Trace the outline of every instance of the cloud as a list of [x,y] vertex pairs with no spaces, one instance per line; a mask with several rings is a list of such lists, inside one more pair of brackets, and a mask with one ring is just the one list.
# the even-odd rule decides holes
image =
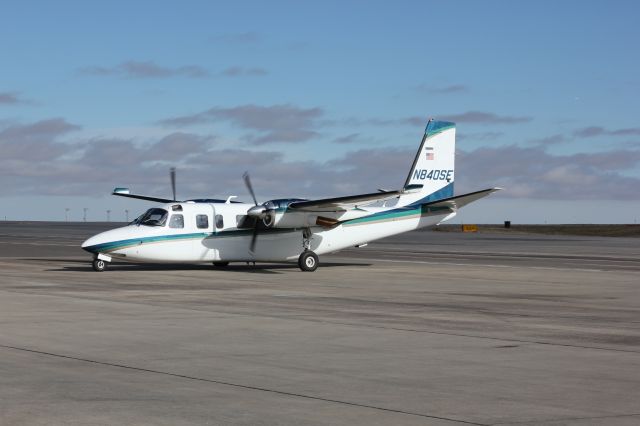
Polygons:
[[95,166],[98,170],[106,165],[118,165],[118,168],[135,166],[144,160],[142,153],[136,145],[132,142],[134,141],[115,138],[97,138],[89,141],[86,146],[83,156],[80,163]]
[[450,85],[442,86],[437,86],[421,85],[417,86],[416,89],[432,94],[445,94],[466,93],[470,91],[469,86],[462,84],[454,84]]
[[352,133],[347,135],[335,138],[332,142],[335,143],[342,144],[346,144],[358,142],[360,139],[360,134],[358,133]]
[[245,130],[256,131],[260,134],[247,137],[249,141],[256,144],[279,142],[289,143],[306,141],[314,137],[318,134],[314,129],[318,124],[318,120],[325,114],[321,108],[303,108],[287,104],[267,106],[261,106],[250,104],[230,108],[214,107],[202,112],[190,115],[171,118],[163,120],[159,123],[168,126],[185,126],[222,121],[227,121]]
[[503,195],[518,198],[579,200],[580,199],[640,199],[636,189],[640,183],[640,179],[627,176],[622,172],[633,170],[640,162],[640,150],[613,150],[596,153],[564,155],[553,155],[546,152],[543,147],[524,148],[514,145],[491,148],[480,148],[469,152],[461,151],[456,159],[457,175],[456,183],[461,190],[472,190],[479,184],[494,186],[502,186],[507,189]]
[[[484,124],[513,124],[529,122],[533,118],[522,116],[503,116],[488,112],[474,111],[469,111],[464,113],[445,115],[433,117],[438,120],[449,121],[457,123]],[[429,119],[429,116],[408,116],[410,117],[392,118],[368,118],[364,119],[355,117],[351,117],[339,120],[326,120],[323,124],[332,125],[359,126],[407,126],[405,125],[425,127]]]
[[[14,124],[0,130],[0,181],[11,185],[13,181],[12,176],[35,176],[36,183],[40,185],[49,185],[51,174],[47,172],[52,166],[61,162],[60,158],[73,151],[73,146],[67,143],[58,142],[58,138],[81,127],[70,123],[60,118],[55,118],[27,124]],[[13,190],[22,191],[22,187],[17,184]]]
[[574,131],[574,136],[584,138],[600,136],[604,135],[609,136],[635,136],[640,135],[640,127],[631,128],[627,128],[612,130],[606,129],[602,127],[596,126],[591,126],[589,127],[585,127]]
[[528,141],[530,144],[542,146],[547,146],[559,144],[568,142],[568,138],[561,134],[555,134],[550,136],[539,138],[532,139]]
[[0,105],[16,105],[21,104],[32,103],[22,98],[18,92],[0,92]]
[[210,135],[200,135],[183,132],[172,132],[157,140],[146,144],[135,143],[133,139],[111,138],[96,138],[90,139],[83,144],[77,146],[78,151],[83,151],[82,163],[117,168],[124,166],[134,166],[138,164],[155,164],[159,162],[173,165],[190,161],[195,161],[199,157],[205,156],[215,144],[215,137]]
[[64,154],[70,151],[69,145],[56,141],[57,138],[70,132],[80,129],[79,126],[72,124],[61,118],[54,118],[52,119],[39,121],[29,124],[15,124],[7,127],[0,131],[0,152],[2,152],[1,158],[22,161],[34,161],[50,159],[55,159]]
[[197,65],[188,65],[177,67],[169,67],[161,66],[152,61],[135,61],[127,61],[113,67],[92,66],[80,69],[80,73],[86,75],[104,76],[113,75],[128,78],[136,78],[140,79],[155,78],[182,77],[193,78],[205,78],[210,76],[209,71],[202,67]]
[[457,131],[456,136],[457,140],[469,140],[473,142],[476,141],[494,141],[499,138],[505,134],[502,132],[490,131],[486,132],[466,133]]
[[209,148],[215,145],[215,137],[211,135],[199,135],[191,133],[179,132],[175,132],[167,135],[162,138],[156,143],[152,144],[144,153],[144,157],[147,161],[152,160],[163,160],[168,162],[172,162],[178,159],[181,161],[190,157],[197,157],[208,151]]
[[264,69],[259,67],[251,67],[247,68],[247,67],[234,66],[225,69],[220,73],[222,76],[229,77],[257,76],[264,76],[269,73]]
[[418,125],[423,127],[429,119],[416,116],[412,117],[398,118],[378,118],[380,117],[366,118],[350,117],[339,119],[323,120],[321,124],[328,126],[334,126],[336,125],[350,127],[373,126],[385,127],[392,126]]
[[[249,201],[241,179],[243,170],[249,170],[258,196],[262,200],[272,197],[314,197],[346,195],[374,191],[378,188],[400,188],[407,174],[418,146],[406,149],[393,147],[356,149],[328,162],[314,159],[288,160],[282,151],[255,148],[249,149],[218,147],[215,136],[184,132],[171,132],[150,142],[139,143],[132,139],[112,138],[98,138],[60,142],[79,127],[60,118],[6,127],[0,131],[0,181],[0,194],[73,195],[106,195],[116,186],[129,186],[135,192],[159,196],[170,196],[168,173],[169,166],[178,166],[178,194],[182,197],[224,197],[235,194]],[[633,176],[640,163],[640,149],[614,149],[602,152],[556,155],[546,152],[543,145],[525,147],[511,145],[457,151],[456,166],[456,194],[497,186],[507,188],[500,196],[514,198],[571,200],[584,199],[599,200],[640,199],[640,179]],[[254,117],[243,116],[242,125],[265,129],[266,124]]]
[[528,122],[532,121],[532,117],[522,116],[502,116],[491,112],[473,111],[468,111],[464,113],[440,116],[438,119],[460,123],[485,124],[515,124]]

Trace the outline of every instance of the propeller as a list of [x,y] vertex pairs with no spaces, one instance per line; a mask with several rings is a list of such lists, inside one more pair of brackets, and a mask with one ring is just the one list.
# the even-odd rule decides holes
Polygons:
[[258,204],[251,182],[250,177],[247,171],[243,174],[243,179],[247,188],[251,195],[253,199],[255,205],[258,206]]
[[270,209],[266,206],[270,203],[258,204],[248,172],[243,173],[243,179],[248,190],[251,195],[255,205],[247,211],[247,216],[252,217],[256,220],[250,244],[249,250],[252,254],[254,251],[259,229],[259,222],[261,219],[266,227],[271,227],[274,217]]
[[176,195],[176,169],[175,167],[171,167],[170,170],[170,177],[172,190],[173,198],[174,201],[177,200]]
[[249,174],[246,170],[243,175],[243,179],[248,190],[251,195],[254,202],[255,206],[251,208],[247,211],[247,215],[256,219],[249,248],[249,253],[254,253],[255,247],[257,241],[258,229],[259,222],[258,221],[262,214],[265,206],[259,206],[251,182]]

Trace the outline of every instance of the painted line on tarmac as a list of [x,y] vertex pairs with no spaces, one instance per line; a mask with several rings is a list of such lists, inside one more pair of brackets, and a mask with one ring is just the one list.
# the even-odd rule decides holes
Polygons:
[[574,270],[592,272],[607,272],[607,271],[600,269],[577,268],[567,267],[552,267],[530,266],[521,265],[516,266],[508,265],[486,264],[470,263],[463,263],[451,262],[407,260],[393,259],[385,259],[363,258],[357,257],[359,258],[348,258],[359,260],[373,262],[405,263],[436,265],[445,265],[479,267],[503,268],[518,269],[524,268],[531,269],[556,270]]
[[38,242],[34,243],[22,242],[3,242],[3,244],[18,245],[22,245],[43,246],[54,246],[75,247],[79,247],[81,243],[73,244],[50,243]]
[[[632,262],[636,263],[640,262],[636,256],[620,256],[622,255],[611,256],[584,254],[568,255],[565,253],[553,253],[509,252],[498,252],[476,251],[472,252],[466,251],[445,251],[395,249],[391,248],[387,249],[366,248],[365,251],[370,252],[378,252],[386,254],[392,253],[397,254],[409,254],[413,255],[418,254],[448,257],[448,256],[467,257],[494,257],[502,258],[506,257],[513,258],[519,258],[554,259],[596,261],[605,261]],[[356,252],[352,249],[346,249],[351,252]]]
[[593,420],[622,418],[635,417],[640,416],[640,413],[632,413],[630,414],[618,414],[599,416],[577,417],[565,417],[549,419],[539,420],[520,421],[504,422],[494,423],[490,426],[503,426],[520,425],[524,425],[549,424],[557,424],[561,425],[565,422],[571,422],[583,420]]
[[212,379],[203,378],[175,373],[132,366],[124,364],[113,363],[66,355],[26,348],[0,344],[1,348],[31,353],[46,356],[78,361],[99,365],[167,376],[196,381],[204,382],[250,390],[319,401],[333,403],[361,408],[365,408],[394,413],[414,416],[471,425],[482,426],[491,426],[487,424],[439,416],[432,415],[376,406],[360,403],[334,399],[279,390]]

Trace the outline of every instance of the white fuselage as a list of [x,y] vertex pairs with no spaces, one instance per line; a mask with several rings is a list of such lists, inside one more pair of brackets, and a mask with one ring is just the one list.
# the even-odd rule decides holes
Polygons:
[[[134,224],[104,232],[88,239],[82,246],[87,251],[126,260],[152,262],[184,262],[285,261],[295,260],[304,251],[303,238],[304,228],[272,228],[259,230],[254,251],[249,251],[253,228],[239,228],[242,218],[253,205],[242,203],[199,203],[186,202],[159,206],[169,212],[162,227]],[[308,249],[320,255],[367,243],[378,239],[436,224],[455,216],[451,210],[428,211],[419,207],[368,207],[360,208],[341,214],[344,218],[334,227],[309,226]],[[173,215],[182,215],[181,221],[174,220]]]

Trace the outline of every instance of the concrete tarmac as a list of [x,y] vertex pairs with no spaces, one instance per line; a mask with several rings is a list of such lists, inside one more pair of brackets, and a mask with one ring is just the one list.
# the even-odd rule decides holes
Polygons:
[[0,425],[257,425],[365,425],[522,425],[640,425],[640,239],[559,236],[413,232],[322,258],[316,273],[301,273],[295,265],[233,265],[223,270],[204,265],[143,265],[115,263],[104,273],[92,272],[89,255],[78,248],[83,239],[115,224],[0,223]]

